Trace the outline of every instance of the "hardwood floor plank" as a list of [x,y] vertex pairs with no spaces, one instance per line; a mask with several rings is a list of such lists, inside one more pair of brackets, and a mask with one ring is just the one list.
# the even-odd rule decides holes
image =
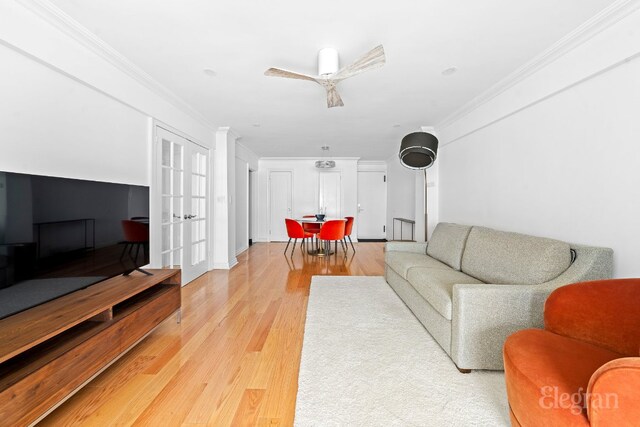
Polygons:
[[239,265],[230,271],[216,270],[203,275],[182,289],[182,323],[177,325],[175,318],[170,318],[135,348],[40,423],[44,426],[129,426],[133,425],[166,426],[221,426],[230,425],[289,426],[293,424],[299,367],[310,282],[313,275],[382,275],[384,271],[383,243],[356,243],[356,254],[349,250],[347,256],[340,250],[338,256],[318,258],[297,251],[293,256],[283,255],[284,243],[257,243],[238,257]]
[[258,410],[265,392],[265,390],[259,389],[246,389],[242,397],[239,405],[231,424],[233,426],[254,426],[257,422]]

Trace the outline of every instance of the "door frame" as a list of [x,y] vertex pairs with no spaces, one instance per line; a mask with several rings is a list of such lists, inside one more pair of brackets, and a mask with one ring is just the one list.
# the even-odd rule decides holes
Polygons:
[[[386,237],[386,229],[388,217],[388,205],[387,190],[388,184],[387,177],[388,179],[388,174],[386,169],[370,169],[368,170],[358,170],[356,174],[365,173],[380,173],[384,174],[385,178],[384,184],[384,193],[385,209],[384,213],[385,223],[385,239]],[[356,214],[356,220],[360,225],[360,202],[357,190],[356,195],[356,201],[357,205]],[[358,191],[360,188],[360,182],[358,179]]]
[[[161,192],[162,184],[162,175],[161,171],[162,157],[158,129],[171,133],[207,151],[208,160],[207,165],[207,197],[209,202],[207,206],[207,214],[206,233],[208,241],[206,247],[206,256],[207,270],[210,270],[212,256],[211,243],[213,241],[212,230],[213,212],[210,207],[213,196],[213,183],[212,164],[213,150],[186,134],[158,120],[151,118],[149,122],[150,146],[150,189],[149,193],[150,213],[149,217],[150,235],[149,251],[151,268],[162,268],[162,196]],[[182,286],[188,284],[183,281]]]
[[267,171],[268,175],[267,192],[267,202],[268,224],[268,241],[271,242],[271,238],[272,234],[271,229],[272,222],[271,213],[271,172],[289,172],[291,175],[291,182],[290,186],[291,196],[291,211],[292,217],[295,210],[294,207],[294,200],[295,200],[293,191],[294,187],[294,170],[290,168],[269,168]]

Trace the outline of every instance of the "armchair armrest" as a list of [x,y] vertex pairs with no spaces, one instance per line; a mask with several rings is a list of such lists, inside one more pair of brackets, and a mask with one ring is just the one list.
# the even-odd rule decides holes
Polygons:
[[612,426],[635,425],[640,419],[640,379],[640,356],[613,360],[605,364],[594,373],[589,382],[586,398],[587,412],[591,425],[606,426]]
[[427,243],[407,242],[387,242],[385,245],[385,252],[389,252],[393,251],[400,252],[410,252],[415,253],[426,254]]

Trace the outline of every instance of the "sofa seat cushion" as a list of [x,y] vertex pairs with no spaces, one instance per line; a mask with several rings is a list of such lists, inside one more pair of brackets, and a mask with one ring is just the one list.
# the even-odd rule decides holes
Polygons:
[[428,242],[427,251],[428,255],[446,264],[456,270],[460,270],[462,257],[467,239],[472,227],[468,226],[450,223],[439,223],[436,227],[431,237]]
[[473,227],[467,239],[461,265],[462,271],[487,283],[498,284],[518,284],[529,285],[545,283],[557,277],[569,268],[571,261],[571,249],[568,243],[551,239],[531,236],[515,233],[499,231],[482,227]]
[[610,361],[621,357],[622,355],[585,342],[537,329],[529,329],[516,332],[507,338],[503,348],[505,375],[508,398],[513,415],[521,426],[546,425],[569,426],[589,426],[584,400],[590,378],[599,367]]
[[482,282],[461,272],[451,269],[442,269],[419,267],[414,267],[409,270],[407,276],[407,280],[426,301],[439,313],[448,320],[452,320],[452,302],[453,286],[456,284],[481,284]]
[[385,263],[404,279],[406,280],[408,271],[413,268],[418,267],[428,267],[438,269],[442,269],[451,270],[447,265],[424,254],[405,252],[390,251],[385,253]]

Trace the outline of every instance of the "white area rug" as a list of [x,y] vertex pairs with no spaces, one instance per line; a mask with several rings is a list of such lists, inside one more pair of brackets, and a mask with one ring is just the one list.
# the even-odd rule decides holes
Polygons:
[[295,426],[495,426],[510,425],[503,372],[475,371],[469,374],[460,374],[450,359],[389,286],[382,277],[354,277],[314,276],[312,280],[303,345],[295,419]]

